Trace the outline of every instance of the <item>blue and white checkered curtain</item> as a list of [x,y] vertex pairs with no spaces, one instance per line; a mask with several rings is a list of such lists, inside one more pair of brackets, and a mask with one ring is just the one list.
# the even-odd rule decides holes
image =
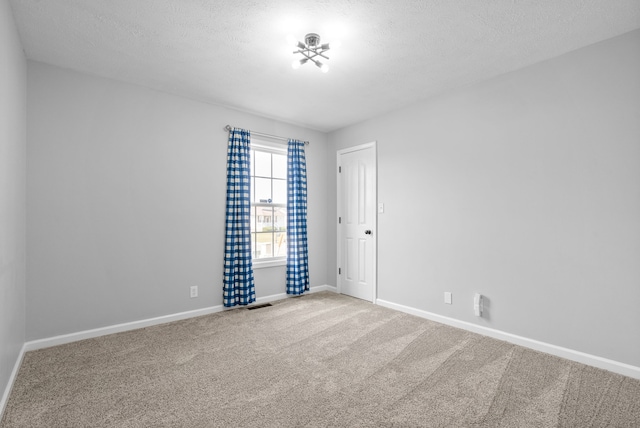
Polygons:
[[287,250],[286,289],[287,294],[300,295],[309,289],[308,253],[307,236],[307,186],[305,148],[303,142],[295,140],[288,140],[288,169],[287,178],[288,188],[287,211]]
[[231,307],[237,305],[247,305],[255,301],[255,289],[252,262],[250,226],[251,209],[250,194],[250,131],[232,127],[229,136],[227,164],[226,232],[224,262],[223,303],[225,307]]

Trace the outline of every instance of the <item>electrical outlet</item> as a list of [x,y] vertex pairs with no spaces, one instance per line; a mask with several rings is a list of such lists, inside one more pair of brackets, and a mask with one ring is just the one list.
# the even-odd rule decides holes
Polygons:
[[191,286],[190,289],[190,297],[193,298],[198,297],[198,286]]
[[448,304],[452,304],[452,293],[450,292],[444,292],[444,303]]
[[483,297],[480,293],[476,293],[474,297],[474,315],[480,317],[482,317],[483,309]]

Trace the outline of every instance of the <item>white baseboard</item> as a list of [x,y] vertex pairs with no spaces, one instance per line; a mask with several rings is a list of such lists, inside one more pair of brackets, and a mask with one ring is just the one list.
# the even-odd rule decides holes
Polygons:
[[640,367],[634,366],[608,359],[546,343],[467,322],[402,305],[380,299],[377,299],[376,304],[413,315],[497,339],[577,362],[606,370],[636,379],[640,379]]
[[[280,300],[294,296],[283,293],[267,296],[256,298],[256,303],[259,304],[265,303],[273,301]],[[324,291],[331,291],[336,292],[336,287],[328,285],[322,285],[320,286],[310,287],[308,293],[314,293]],[[228,309],[234,309],[233,307]]]
[[[210,314],[226,310],[239,308],[237,306],[232,308],[226,308],[220,305],[205,308],[147,319],[114,325],[62,335],[31,341],[25,343],[25,351],[35,350],[102,336],[157,325]],[[292,296],[283,293],[261,297],[256,299],[256,303],[266,303],[272,301],[284,299]],[[327,285],[320,285],[322,286],[311,287],[309,291],[311,293],[323,291],[335,291],[335,287]]]
[[[280,300],[292,297],[297,297],[295,296],[284,293],[280,293],[273,295],[265,296],[256,298],[256,304],[260,304],[267,303],[273,301]],[[336,287],[331,286],[327,285],[322,285],[320,286],[310,287],[308,293],[314,293],[324,291],[331,291],[336,292]],[[237,307],[230,308],[223,308],[223,310],[231,310],[239,308]]]
[[337,293],[337,287],[335,286],[327,285],[323,285],[321,286],[311,287],[310,292],[313,293],[323,291],[327,291]]
[[209,314],[223,311],[223,306],[219,305],[201,309],[173,314],[142,320],[119,324],[88,330],[41,339],[30,341],[25,343],[26,351],[30,351],[69,343],[81,340],[93,338],[116,333],[123,332],[146,327],[180,320]]
[[0,401],[0,419],[1,421],[3,416],[11,391],[13,386],[19,370],[22,363],[25,352],[26,352],[25,345],[23,345],[21,349],[17,358],[10,376]]

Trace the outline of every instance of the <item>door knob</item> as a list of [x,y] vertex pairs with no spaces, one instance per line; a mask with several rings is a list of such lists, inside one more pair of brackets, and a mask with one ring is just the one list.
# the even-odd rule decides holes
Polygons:
[[372,234],[372,231],[371,230],[367,230],[366,229],[365,234],[370,235]]

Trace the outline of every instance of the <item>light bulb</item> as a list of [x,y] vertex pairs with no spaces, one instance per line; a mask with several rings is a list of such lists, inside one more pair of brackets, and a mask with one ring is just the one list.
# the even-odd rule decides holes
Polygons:
[[307,58],[305,58],[298,60],[294,60],[292,63],[292,67],[293,69],[297,69],[301,67],[300,66],[305,64],[308,60]]
[[286,36],[286,41],[287,45],[294,47],[296,46],[298,42],[296,38],[292,35],[290,34]]
[[320,68],[323,73],[327,73],[329,70],[329,66],[326,64],[322,64]]

